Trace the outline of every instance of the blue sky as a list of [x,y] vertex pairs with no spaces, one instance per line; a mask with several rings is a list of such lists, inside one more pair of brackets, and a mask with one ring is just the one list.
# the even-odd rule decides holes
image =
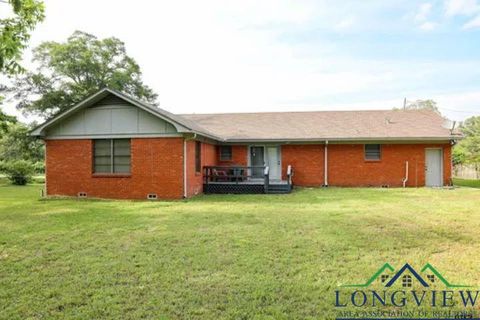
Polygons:
[[[145,82],[160,94],[160,106],[176,113],[189,113],[353,109],[387,109],[401,106],[404,97],[410,100],[431,98],[437,101],[445,115],[456,121],[480,113],[480,0],[403,1],[399,0],[332,1],[322,0],[311,1],[253,0],[231,1],[227,0],[183,1],[74,1],[46,0],[47,19],[33,34],[32,47],[46,40],[62,41],[76,29],[87,31],[101,37],[116,36],[125,42],[129,53],[137,60],[143,69]],[[6,110],[15,114],[13,106],[9,105]],[[28,50],[24,58],[29,59]]]

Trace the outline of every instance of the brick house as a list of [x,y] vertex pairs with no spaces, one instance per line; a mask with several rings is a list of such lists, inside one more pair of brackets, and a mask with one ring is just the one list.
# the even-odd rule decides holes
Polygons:
[[395,187],[442,186],[451,184],[451,147],[458,138],[446,124],[444,119],[433,112],[393,110],[361,111],[305,112],[176,115],[149,105],[110,89],[103,89],[65,112],[47,121],[33,130],[31,134],[44,140],[46,144],[46,195],[58,195],[132,199],[189,197],[202,192],[246,192],[289,191],[292,186],[386,186]]

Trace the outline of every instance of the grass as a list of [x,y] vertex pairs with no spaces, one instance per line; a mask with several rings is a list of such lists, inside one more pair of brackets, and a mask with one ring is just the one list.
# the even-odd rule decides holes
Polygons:
[[480,180],[471,179],[467,179],[455,178],[453,180],[455,185],[457,186],[461,186],[475,188],[480,188]]
[[334,292],[342,283],[364,283],[385,261],[397,267],[408,261],[417,269],[429,261],[452,283],[480,284],[478,261],[480,224],[480,190],[470,188],[442,189],[301,189],[289,195],[201,196],[186,201],[148,202],[60,199],[40,200],[41,184],[23,187],[0,185],[0,318],[7,319],[294,319],[331,319],[335,317]]

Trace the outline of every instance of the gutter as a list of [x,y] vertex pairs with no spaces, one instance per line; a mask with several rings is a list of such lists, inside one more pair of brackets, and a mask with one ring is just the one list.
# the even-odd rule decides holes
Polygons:
[[245,143],[258,142],[256,143],[265,142],[277,143],[300,142],[310,142],[315,143],[322,142],[327,140],[331,143],[340,142],[342,143],[347,142],[359,142],[357,143],[366,142],[406,142],[413,142],[417,141],[420,143],[424,143],[425,141],[438,142],[448,142],[459,137],[445,136],[447,137],[378,137],[370,138],[372,137],[349,138],[348,137],[342,138],[293,138],[295,139],[287,138],[282,138],[266,139],[262,138],[254,139],[256,138],[240,139],[228,139],[230,138],[223,139],[223,142],[228,143]]

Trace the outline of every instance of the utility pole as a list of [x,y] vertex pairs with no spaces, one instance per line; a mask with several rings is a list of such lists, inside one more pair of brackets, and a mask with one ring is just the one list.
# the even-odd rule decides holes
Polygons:
[[403,104],[403,110],[407,110],[406,109],[407,98],[405,96]]

